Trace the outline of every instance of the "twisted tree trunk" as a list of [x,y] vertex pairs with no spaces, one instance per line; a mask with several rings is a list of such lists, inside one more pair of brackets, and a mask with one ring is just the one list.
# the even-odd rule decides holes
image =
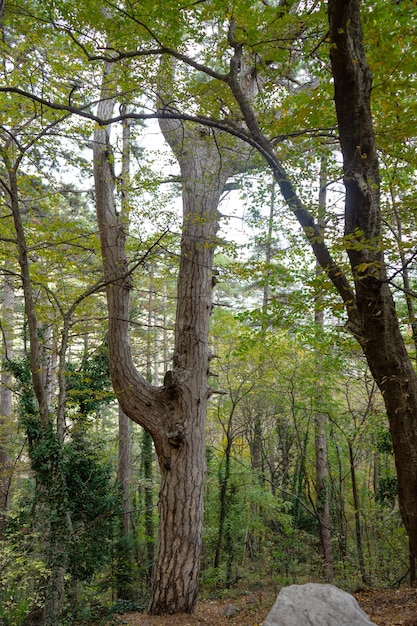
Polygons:
[[[203,501],[205,470],[205,422],[207,402],[210,391],[207,383],[209,366],[208,336],[212,291],[212,269],[219,215],[217,206],[226,181],[237,170],[236,159],[228,159],[222,137],[200,127],[187,127],[178,122],[166,121],[161,127],[180,163],[183,181],[183,226],[179,274],[174,353],[172,370],[166,373],[163,387],[152,386],[136,369],[132,359],[128,336],[129,316],[130,269],[125,250],[126,233],[123,218],[117,214],[114,198],[113,160],[108,129],[96,128],[94,139],[94,168],[97,212],[106,280],[109,322],[109,358],[114,389],[123,410],[130,418],[144,427],[152,435],[161,471],[160,516],[158,542],[149,610],[153,614],[165,613],[192,612],[196,605],[202,537]],[[98,114],[103,120],[111,116],[115,100],[106,97],[107,89],[105,84]],[[111,81],[111,73],[107,73],[104,81]]]

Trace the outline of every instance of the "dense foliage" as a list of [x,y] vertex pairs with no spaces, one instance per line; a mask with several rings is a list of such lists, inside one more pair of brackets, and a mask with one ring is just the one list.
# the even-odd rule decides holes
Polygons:
[[[0,410],[0,494],[1,498],[0,623],[9,626],[42,622],[48,598],[55,598],[63,625],[102,617],[118,597],[122,607],[146,606],[156,535],[159,469],[150,438],[133,422],[121,436],[119,410],[111,385],[104,289],[113,281],[104,273],[94,212],[95,192],[92,176],[92,132],[111,123],[98,117],[97,104],[104,94],[115,101],[107,159],[112,171],[116,211],[127,237],[125,266],[131,295],[129,317],[132,354],[147,381],[162,389],[176,389],[170,378],[177,298],[176,286],[181,236],[178,193],[186,184],[156,125],[157,116],[199,123],[198,140],[224,130],[230,134],[221,148],[245,154],[245,167],[227,183],[218,209],[222,227],[216,245],[209,370],[210,392],[206,439],[207,475],[201,577],[201,593],[219,593],[239,586],[329,580],[348,588],[364,585],[392,586],[416,575],[399,509],[393,446],[384,403],[360,349],[346,329],[346,313],[330,277],[318,268],[309,244],[325,240],[340,272],[352,278],[347,255],[364,247],[361,231],[345,237],[342,221],[343,195],[337,125],[329,63],[328,26],[324,2],[233,2],[227,9],[223,2],[103,2],[6,2],[1,21],[0,219],[2,290],[1,328],[3,340]],[[416,11],[413,1],[362,1],[365,50],[374,78],[372,105],[381,176],[382,240],[369,245],[385,251],[388,275],[408,351],[415,361],[417,346],[417,322],[415,316],[415,212],[416,142],[415,65]],[[288,210],[266,165],[272,163],[261,137],[272,145],[283,171],[322,230],[320,235],[296,224],[297,207]],[[232,76],[233,60],[240,50],[243,93],[254,110],[254,127],[244,123]],[[128,438],[128,471],[122,477],[120,454],[123,436]],[[253,152],[247,153],[237,141],[247,140]],[[367,277],[374,265],[355,268]],[[15,298],[11,306],[6,298],[10,285]],[[326,552],[323,527],[329,532]]]

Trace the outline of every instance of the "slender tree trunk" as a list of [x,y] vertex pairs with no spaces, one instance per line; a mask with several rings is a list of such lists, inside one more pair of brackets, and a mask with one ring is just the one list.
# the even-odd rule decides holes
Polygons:
[[121,487],[123,502],[122,531],[125,538],[129,536],[131,524],[130,523],[130,421],[119,405],[118,434],[118,480]]
[[[42,348],[39,336],[39,329],[29,268],[28,254],[25,233],[20,210],[18,189],[17,166],[7,163],[12,214],[14,222],[19,258],[19,262],[30,341],[30,364],[32,383],[37,405],[36,415],[25,415],[24,421],[29,441],[29,453],[31,457],[32,465],[40,484],[42,497],[45,501],[47,510],[51,515],[48,521],[47,544],[47,562],[50,572],[46,585],[43,612],[43,626],[56,626],[59,622],[65,572],[67,567],[69,542],[71,538],[71,523],[66,495],[65,477],[62,470],[61,443],[50,416],[44,364],[42,358]],[[39,444],[47,454],[33,455]],[[62,345],[66,347],[67,335],[62,340]],[[64,347],[60,356],[64,357]],[[61,399],[58,404],[63,407]]]
[[265,249],[265,258],[266,272],[265,272],[263,288],[263,306],[262,304],[264,318],[263,321],[263,327],[266,328],[266,317],[268,309],[270,285],[271,271],[272,247],[274,221],[275,215],[275,188],[276,184],[274,179],[272,185],[270,203],[270,209],[268,223],[267,239]]
[[[118,480],[122,491],[123,507],[123,512],[120,529],[121,537],[117,591],[117,598],[122,599],[132,599],[131,579],[133,560],[130,543],[130,534],[131,526],[130,511],[131,507],[130,486],[131,469],[130,448],[131,444],[130,437],[130,420],[119,404],[118,411]],[[121,207],[121,215],[127,231],[129,225],[129,199],[130,177],[130,142],[131,136],[129,119],[123,123],[122,136],[122,163],[120,181]],[[123,104],[120,109],[125,115],[127,107]]]
[[143,429],[141,446],[143,470],[143,476],[145,480],[144,493],[144,502],[145,510],[144,514],[145,530],[146,552],[147,561],[146,566],[149,581],[152,581],[152,574],[155,555],[155,537],[154,506],[153,483],[154,478],[153,463],[154,452],[152,439],[149,433]]
[[117,570],[115,578],[116,584],[116,593],[118,599],[133,600],[132,576],[133,566],[133,558],[131,542],[131,506],[130,483],[131,468],[130,451],[130,420],[119,404],[118,411],[118,458],[117,475],[122,497],[122,513],[120,523],[120,531],[117,553]]
[[229,437],[227,443],[225,450],[224,457],[224,469],[222,473],[219,467],[219,512],[218,529],[215,554],[214,563],[214,567],[218,568],[220,564],[220,559],[224,536],[225,524],[228,513],[228,489],[230,477],[231,463],[231,442]]
[[331,583],[334,579],[333,556],[333,551],[331,539],[331,529],[330,504],[328,478],[327,453],[326,434],[325,426],[326,420],[324,413],[317,413],[315,417],[315,454],[316,476],[316,510],[318,518],[320,546],[324,562],[326,580]]
[[[397,206],[393,187],[391,184],[390,189],[392,206],[397,224],[397,232],[398,250],[402,267],[402,277],[408,314],[408,323],[411,330],[414,347],[414,358],[417,362],[417,322],[414,301],[414,299],[411,295],[411,291],[410,276],[406,256],[402,244],[403,239],[401,218]],[[409,578],[411,587],[417,587],[416,559],[410,540],[409,542],[409,554],[410,574]]]
[[390,185],[391,205],[395,216],[396,226],[397,226],[395,236],[398,243],[398,253],[400,258],[402,269],[401,274],[403,283],[405,299],[408,313],[408,323],[411,331],[414,347],[414,357],[417,362],[417,322],[414,302],[414,298],[411,294],[410,274],[406,256],[403,245],[403,230],[401,217],[397,206],[393,184]]
[[[153,482],[154,478],[153,467],[153,462],[154,452],[152,439],[149,433],[143,429],[141,446],[143,475],[145,480],[144,491],[144,500],[145,510],[144,514],[147,563],[146,568],[148,577],[150,583],[152,580],[152,575],[155,556],[155,544],[154,511]],[[148,304],[148,322],[147,345],[147,353],[146,357],[147,365],[147,378],[150,383],[152,380],[152,371],[157,369],[153,366],[151,352],[152,352],[151,339],[151,328],[153,316],[154,274],[153,264],[150,269],[150,278]],[[164,351],[166,348],[166,342],[164,342]]]
[[9,502],[10,486],[12,475],[12,463],[9,454],[8,445],[10,438],[10,422],[12,414],[12,375],[7,369],[7,361],[13,358],[13,330],[14,308],[14,290],[9,277],[5,275],[3,286],[2,321],[3,349],[2,367],[0,385],[0,538],[3,534],[7,523],[7,514],[9,507]]
[[355,462],[352,443],[351,441],[348,442],[349,452],[349,461],[351,478],[354,509],[356,543],[359,565],[362,581],[364,585],[369,585],[371,584],[365,568],[362,538],[362,529],[360,517],[360,505],[357,487]]
[[362,347],[372,374],[383,396],[391,430],[397,470],[400,510],[414,553],[417,553],[417,424],[417,377],[405,347],[388,282],[381,243],[380,179],[370,105],[372,77],[364,52],[360,15],[360,0],[328,0],[330,51],[340,143],[343,155],[344,180],[346,191],[345,214],[345,247],[349,258],[354,284],[353,289],[342,267],[333,259],[315,220],[303,204],[285,170],[276,155],[271,143],[261,129],[254,111],[244,93],[240,82],[243,46],[236,38],[236,24],[232,18],[229,33],[229,42],[232,52],[227,82],[240,109],[252,141],[271,167],[282,194],[301,226],[317,259],[341,297],[348,317],[348,327]]
[[[320,402],[320,383],[323,373],[320,369],[320,356],[317,352],[317,394],[316,401],[317,411],[314,417],[315,439],[316,498],[316,510],[318,521],[320,545],[324,563],[325,575],[327,582],[332,582],[334,578],[333,553],[331,532],[330,501],[327,456],[326,425],[326,415],[321,411]],[[325,227],[327,177],[325,160],[322,156],[319,186],[319,225],[323,232]],[[316,327],[323,333],[324,320],[321,294],[317,293],[315,297],[314,318]],[[322,270],[316,261],[316,277],[320,276]]]

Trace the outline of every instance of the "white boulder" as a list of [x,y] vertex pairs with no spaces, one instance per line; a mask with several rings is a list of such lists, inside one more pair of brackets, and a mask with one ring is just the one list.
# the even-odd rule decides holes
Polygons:
[[265,621],[263,626],[376,626],[369,619],[365,612],[360,608],[356,600],[352,595],[329,584],[322,584],[308,583],[303,585],[293,585],[283,588],[280,592],[275,603]]

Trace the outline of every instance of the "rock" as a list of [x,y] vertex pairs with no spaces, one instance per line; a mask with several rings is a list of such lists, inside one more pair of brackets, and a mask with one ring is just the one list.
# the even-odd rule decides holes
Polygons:
[[222,615],[228,618],[231,618],[235,616],[239,613],[240,609],[239,607],[233,604],[228,604],[225,608],[222,613]]
[[376,626],[369,619],[365,612],[361,609],[353,596],[332,585],[308,583],[303,585],[292,585],[281,590],[274,605],[264,622],[264,626]]

